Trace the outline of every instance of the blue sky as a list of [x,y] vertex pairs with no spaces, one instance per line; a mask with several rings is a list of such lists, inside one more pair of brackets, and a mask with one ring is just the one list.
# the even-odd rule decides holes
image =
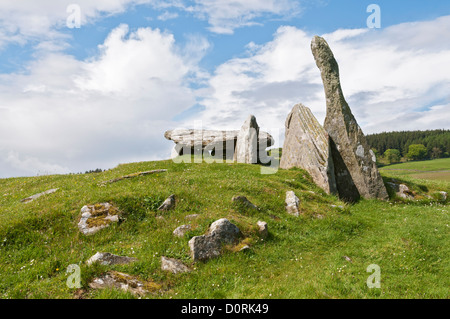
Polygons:
[[[310,108],[321,123],[325,115],[325,104],[321,79],[308,46],[313,35],[321,35],[328,41],[340,65],[344,94],[365,133],[400,130],[449,128],[450,104],[450,2],[443,1],[269,0],[254,1],[234,0],[125,0],[107,1],[26,0],[22,1],[5,1],[0,4],[0,135],[0,177],[73,172],[112,167],[118,163],[169,158],[173,143],[163,138],[164,131],[178,127],[192,127],[200,121],[204,128],[238,129],[248,114],[254,114],[262,128],[274,135],[278,147],[284,141],[284,119],[294,104],[301,102]],[[370,14],[365,10],[373,2],[381,8],[381,29],[368,29],[366,21]],[[78,4],[81,11],[81,28],[67,28],[67,5]]]

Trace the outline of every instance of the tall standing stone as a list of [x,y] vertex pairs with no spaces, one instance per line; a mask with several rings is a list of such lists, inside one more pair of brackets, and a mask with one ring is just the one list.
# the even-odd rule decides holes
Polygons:
[[326,42],[323,38],[316,36],[312,39],[311,48],[317,65],[320,70],[325,92],[326,99],[327,111],[324,127],[328,133],[332,140],[331,146],[336,178],[337,187],[340,197],[349,201],[355,201],[361,196],[365,198],[376,198],[385,200],[389,197],[376,165],[376,158],[374,154],[371,150],[361,129],[357,123],[345,99],[341,88],[338,65],[331,50]]
[[258,143],[259,127],[256,121],[255,116],[249,114],[249,116],[242,126],[238,134],[237,139],[234,157],[234,160],[240,163],[254,164],[258,163]]
[[337,192],[333,162],[328,134],[313,115],[310,109],[301,104],[296,104],[287,117],[285,125],[285,139],[283,147],[283,151],[280,163],[280,168],[287,169],[294,167],[298,167],[304,169],[309,173],[316,184],[329,194]]

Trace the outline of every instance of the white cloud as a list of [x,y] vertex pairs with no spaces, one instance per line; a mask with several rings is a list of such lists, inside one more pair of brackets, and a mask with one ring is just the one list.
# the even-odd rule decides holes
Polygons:
[[[113,29],[102,45],[99,55],[86,61],[81,61],[60,52],[53,52],[42,55],[27,66],[27,73],[0,75],[0,136],[7,137],[0,140],[3,159],[8,156],[9,160],[0,160],[0,176],[10,176],[11,172],[20,175],[34,175],[32,170],[59,172],[69,169],[74,172],[98,168],[109,168],[123,162],[169,158],[171,145],[163,137],[164,130],[174,127],[173,117],[195,103],[195,97],[187,79],[193,80],[197,75],[188,68],[197,60],[203,49],[193,50],[190,43],[182,48],[177,46],[173,36],[156,29],[144,28],[131,32],[123,25]],[[199,38],[194,38],[205,45]]]
[[[449,107],[450,67],[448,60],[450,53],[450,34],[442,31],[450,29],[450,15],[431,21],[397,25],[380,30],[339,30],[323,36],[329,43],[339,64],[343,91],[356,118],[366,134],[384,131],[401,130],[450,128],[448,120]],[[201,92],[204,97],[202,104],[206,107],[200,116],[205,126],[238,129],[249,114],[254,114],[262,127],[267,129],[284,127],[285,117],[295,103],[303,103],[311,109],[321,123],[325,117],[326,106],[320,72],[316,66],[310,48],[310,41],[314,36],[294,27],[280,27],[271,41],[262,45],[250,44],[247,48],[248,57],[231,59],[218,67],[209,82],[209,87]],[[438,44],[435,37],[428,34],[440,34]],[[282,146],[283,137],[277,142]]]
[[232,34],[235,28],[257,24],[255,21],[256,18],[266,15],[279,16],[285,17],[297,15],[300,11],[299,1],[290,0],[195,0],[195,5],[188,8],[199,17],[208,20],[212,32],[223,34]]
[[157,17],[158,20],[165,21],[173,19],[176,19],[178,17],[178,13],[174,12],[165,11],[165,12]]

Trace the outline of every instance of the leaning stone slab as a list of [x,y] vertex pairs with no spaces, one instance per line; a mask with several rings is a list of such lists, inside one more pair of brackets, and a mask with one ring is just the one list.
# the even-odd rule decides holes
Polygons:
[[90,205],[86,205],[82,207],[81,212],[82,213],[81,218],[78,224],[78,227],[81,232],[86,235],[90,235],[95,233],[104,228],[109,227],[111,223],[119,221],[119,216],[120,212],[117,208],[112,205],[108,203],[99,203],[101,204]]
[[175,208],[175,202],[176,204],[175,195],[173,194],[166,199],[158,209],[159,210],[166,211],[171,210]]
[[191,251],[191,256],[194,262],[199,261],[204,261],[212,258],[217,257],[221,254],[222,245],[227,244],[236,244],[241,236],[242,235],[238,227],[225,218],[222,218],[212,223],[207,234],[205,235],[193,237],[189,242],[189,246]]
[[21,202],[27,203],[37,199],[38,198],[45,195],[51,194],[57,191],[59,189],[58,188],[52,189],[36,194],[21,200]]
[[169,271],[175,274],[180,273],[191,272],[192,270],[187,266],[180,261],[179,260],[162,256],[161,259],[161,269],[165,271]]
[[127,274],[115,271],[110,271],[102,276],[94,279],[94,280],[88,284],[91,288],[96,289],[114,288],[129,292],[135,295],[139,296],[143,296],[150,293],[154,293],[160,291],[162,287],[160,284],[150,281],[140,281],[137,277]]
[[322,37],[315,36],[312,41],[311,48],[317,65],[320,70],[325,92],[327,111],[324,126],[332,141],[331,146],[338,192],[340,197],[347,201],[355,201],[361,196],[365,198],[375,198],[384,200],[388,200],[388,194],[382,179],[377,168],[375,154],[371,150],[363,133],[351,111],[344,97],[340,82],[339,69],[338,65],[332,52],[326,41]]
[[86,261],[87,264],[90,265],[94,263],[99,263],[102,265],[109,265],[124,264],[128,264],[137,260],[136,258],[133,258],[125,256],[119,256],[112,254],[108,252],[98,252]]
[[117,178],[101,182],[100,184],[99,182],[99,186],[105,186],[106,184],[113,183],[126,179],[134,178],[139,176],[143,176],[151,174],[166,172],[167,172],[167,169],[156,169],[158,170],[154,170],[148,171],[135,173],[127,175]]
[[300,215],[299,206],[299,199],[295,194],[293,191],[287,191],[286,193],[286,197],[285,201],[286,207],[285,207],[287,212],[292,215],[297,217]]
[[288,169],[295,167],[301,168],[307,171],[311,176],[314,182],[328,194],[333,194],[337,192],[334,169],[334,165],[331,153],[331,148],[328,134],[313,115],[309,108],[301,104],[296,104],[287,117],[285,124],[285,138],[282,155],[279,168]]

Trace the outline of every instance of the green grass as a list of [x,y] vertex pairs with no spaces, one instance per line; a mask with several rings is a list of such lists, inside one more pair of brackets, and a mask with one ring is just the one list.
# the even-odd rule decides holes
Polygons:
[[[102,173],[0,179],[0,298],[73,298],[81,294],[83,298],[136,298],[131,294],[115,290],[92,290],[87,286],[91,279],[109,270],[116,270],[163,284],[163,291],[147,298],[449,298],[450,271],[449,206],[435,198],[410,202],[394,199],[388,202],[363,200],[353,205],[347,205],[320,190],[302,169],[280,170],[274,175],[261,175],[260,166],[241,164],[176,164],[171,161],[159,161],[127,164]],[[193,265],[189,256],[188,240],[193,236],[203,234],[212,222],[225,216],[241,229],[251,246],[250,250],[242,252],[226,251],[221,257]],[[116,204],[123,212],[124,220],[91,236],[82,235],[77,228],[81,206],[107,201]],[[137,262],[129,265],[103,266],[86,266],[85,261],[98,251],[139,258]],[[450,183],[443,181],[418,180],[404,174],[410,187],[426,194],[450,190]],[[160,270],[161,255],[180,259],[193,268],[194,272],[175,275]],[[283,208],[286,190],[294,190],[300,201],[304,215],[297,218],[287,214]],[[67,288],[67,268],[70,264],[81,265],[82,290]],[[169,172],[138,177],[99,187],[99,182],[137,172],[165,168]],[[381,266],[381,289],[369,289],[366,283],[370,263]],[[178,198],[175,211],[160,213],[156,208],[172,193]],[[262,209],[258,210],[247,209],[231,203],[234,195],[243,195]],[[21,199],[51,188],[60,188],[56,193],[42,197],[30,203],[20,203]],[[257,220],[267,221],[269,228],[269,237],[263,241],[257,236]],[[181,239],[171,235],[174,228],[190,222],[193,228]],[[385,179],[398,178],[392,171],[381,170]],[[200,214],[198,219],[188,222],[184,217],[191,214]],[[164,220],[154,218],[161,214]],[[350,257],[352,262],[345,260],[344,256]]]

